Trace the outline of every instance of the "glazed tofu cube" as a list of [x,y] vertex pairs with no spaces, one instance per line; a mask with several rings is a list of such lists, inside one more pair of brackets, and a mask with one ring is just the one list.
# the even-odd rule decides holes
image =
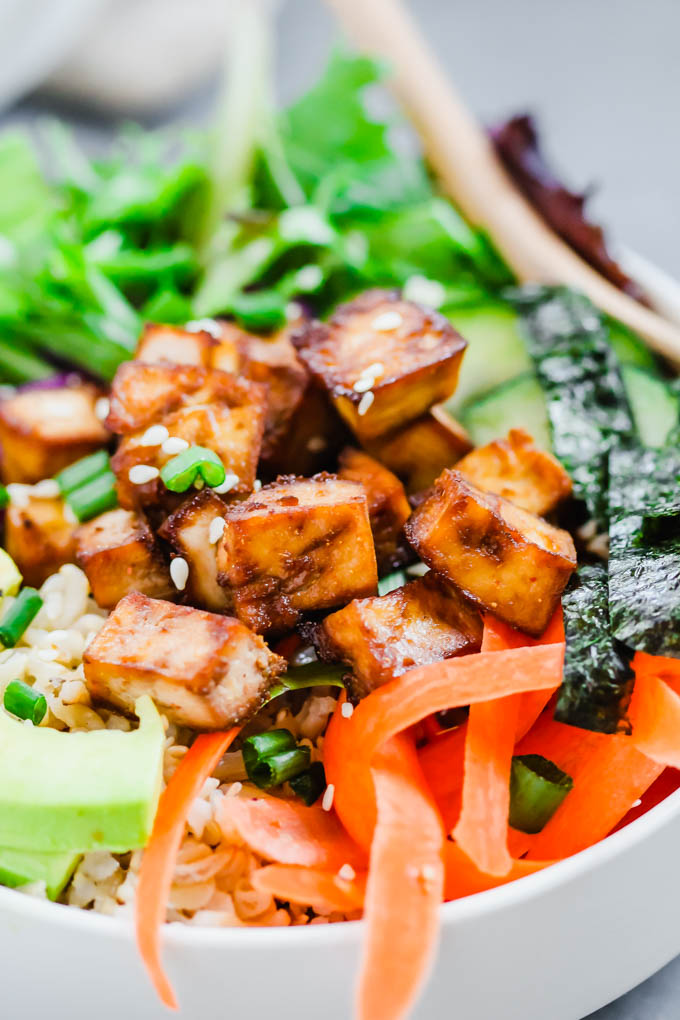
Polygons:
[[302,476],[310,476],[332,466],[339,450],[352,439],[351,433],[332,405],[326,394],[313,383],[309,383],[297,408],[290,419],[287,430],[273,450],[269,451],[265,464],[267,470],[274,474],[294,474]]
[[310,479],[282,478],[241,502],[230,505],[225,512],[225,529],[218,547],[218,568],[220,581],[233,595],[236,615],[246,624],[261,633],[283,632],[292,628],[304,612],[344,604],[354,598],[374,594],[377,586],[377,570],[366,497],[360,485],[328,475],[320,475]]
[[217,540],[211,533],[212,522],[224,518],[226,505],[211,489],[204,489],[186,500],[164,523],[159,530],[159,535],[170,543],[176,553],[185,559],[189,567],[189,574],[184,594],[188,602],[214,612],[225,612],[230,609],[231,603],[228,593],[217,581]]
[[285,660],[271,652],[262,639],[234,619],[132,593],[121,601],[86,650],[84,657],[85,680],[92,697],[133,713],[136,698],[148,693],[171,722],[202,730],[227,728],[242,723],[260,708],[274,679],[285,667]]
[[442,406],[437,405],[431,408],[425,415],[401,429],[366,444],[368,451],[397,475],[404,483],[409,494],[416,493],[429,488],[445,469],[454,465],[471,450],[472,444],[465,430]]
[[213,348],[217,347],[217,340],[206,330],[191,331],[174,326],[151,323],[147,323],[144,327],[134,356],[136,360],[148,363],[166,362],[204,367],[209,367]]
[[266,460],[272,457],[280,443],[287,433],[292,417],[300,405],[308,383],[309,373],[299,358],[286,330],[267,340],[244,333],[238,343],[241,362],[241,372],[251,380],[266,386],[268,403],[261,457]]
[[362,698],[381,685],[413,668],[476,651],[481,647],[482,621],[479,611],[454,588],[439,581],[430,573],[383,596],[355,600],[344,608],[326,617],[318,632],[319,649],[323,657],[341,661],[351,668],[352,674],[348,682],[350,693],[354,700]]
[[352,448],[347,448],[340,453],[338,477],[362,484],[366,495],[379,572],[386,572],[399,566],[402,560],[403,543],[402,538],[403,526],[412,512],[402,484],[394,474],[366,453]]
[[[126,508],[149,507],[166,501],[167,492],[159,478],[139,485],[130,481],[130,469],[142,463],[159,469],[175,455],[165,451],[161,443],[149,445],[145,433],[150,425],[164,424],[171,437],[183,439],[190,444],[207,447],[219,455],[227,471],[239,478],[232,491],[245,494],[253,489],[265,422],[267,396],[265,387],[220,371],[175,365],[148,365],[132,361],[120,368],[113,385],[109,419],[124,438],[112,460],[112,467],[117,476],[119,501]],[[145,396],[154,413],[150,417],[142,405]]]
[[438,479],[433,490],[414,513],[405,526],[407,538],[420,556],[430,567],[454,584],[482,607],[521,631],[538,636],[545,630],[569,578],[576,566],[576,554],[571,536],[498,496],[478,490],[454,470],[447,470]]
[[2,478],[5,483],[18,482],[31,484],[52,476],[71,463],[93,452],[108,441],[109,435],[95,413],[95,403],[99,395],[93,387],[84,386],[25,391],[0,402],[0,435]]
[[338,308],[327,323],[309,323],[295,331],[293,338],[303,360],[315,378],[326,388],[339,412],[362,442],[380,436],[419,417],[433,405],[445,399],[455,390],[461,361],[466,343],[443,316],[414,303],[402,300],[397,293],[373,290]]
[[75,562],[75,534],[77,523],[69,521],[65,515],[64,502],[60,499],[43,499],[33,498],[19,503],[11,501],[6,510],[5,537],[5,548],[17,565],[23,576],[25,583],[32,586],[39,586],[64,563]]
[[117,507],[80,526],[76,533],[76,560],[88,577],[93,596],[100,607],[111,609],[127,594],[136,591],[153,598],[169,598],[176,592],[170,578],[168,565],[153,532],[144,515]]
[[547,515],[562,501],[570,495],[572,487],[569,476],[558,460],[550,454],[536,447],[531,436],[522,429],[512,429],[506,439],[496,440],[476,449],[463,458],[456,466],[456,470],[478,488],[497,494],[531,513],[541,516]]

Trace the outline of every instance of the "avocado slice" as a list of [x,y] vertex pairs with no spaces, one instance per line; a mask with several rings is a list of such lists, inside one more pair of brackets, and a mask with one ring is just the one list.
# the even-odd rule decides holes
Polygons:
[[22,582],[22,576],[15,562],[4,549],[0,549],[0,599],[6,595],[17,596]]
[[0,884],[14,888],[36,881],[45,881],[48,898],[53,900],[57,898],[69,881],[80,859],[80,854],[67,851],[56,853],[43,853],[0,847]]
[[140,720],[139,728],[131,733],[103,730],[84,733],[70,733],[27,725],[0,711],[0,846],[44,853],[81,853],[99,849],[121,852],[144,846],[148,840],[156,810],[160,789],[165,734],[160,716],[150,698],[146,695],[137,701],[135,710]]

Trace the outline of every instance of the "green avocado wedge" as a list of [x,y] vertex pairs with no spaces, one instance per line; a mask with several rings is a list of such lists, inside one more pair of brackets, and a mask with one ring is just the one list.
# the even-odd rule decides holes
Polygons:
[[139,729],[129,733],[103,730],[84,733],[69,733],[23,724],[0,712],[0,847],[52,854],[67,852],[74,854],[100,849],[122,852],[144,846],[148,840],[156,810],[160,787],[165,734],[161,719],[151,699],[145,696],[136,701]]
[[0,847],[0,885],[17,888],[32,882],[43,881],[46,887],[47,896],[53,900],[57,898],[69,881],[80,859],[80,855],[67,851],[56,853],[32,852]]

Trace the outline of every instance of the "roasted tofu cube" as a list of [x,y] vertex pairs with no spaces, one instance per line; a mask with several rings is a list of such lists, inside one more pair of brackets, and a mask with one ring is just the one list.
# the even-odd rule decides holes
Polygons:
[[337,309],[327,323],[316,322],[303,325],[294,332],[293,339],[303,360],[315,378],[326,388],[339,412],[362,442],[381,436],[419,417],[433,405],[447,398],[455,389],[466,342],[439,313],[402,299],[396,292],[372,290]]
[[522,429],[511,429],[506,439],[496,440],[476,449],[457,463],[456,470],[478,488],[497,494],[535,515],[543,516],[555,509],[558,504],[570,495],[572,487],[568,473],[552,455],[536,447],[531,436]]
[[60,499],[46,499],[32,498],[20,503],[12,501],[6,508],[5,546],[8,553],[16,563],[23,576],[25,583],[32,586],[39,586],[64,563],[75,562],[76,549],[75,534],[77,523],[66,519],[64,502]]
[[241,502],[226,507],[224,532],[218,546],[219,581],[233,594],[236,616],[261,634],[289,631],[305,612],[344,604],[354,598],[374,594],[377,586],[377,570],[366,497],[360,485],[328,475],[320,475],[310,479],[282,478]]
[[454,470],[446,470],[437,481],[434,488],[405,525],[406,536],[423,561],[485,609],[522,631],[538,636],[545,630],[569,578],[576,566],[576,554],[570,533],[553,526],[502,498],[476,488]]
[[[126,508],[150,507],[164,501],[167,493],[158,477],[140,485],[130,481],[130,469],[142,463],[159,469],[175,455],[164,451],[162,442],[151,446],[145,433],[150,425],[163,424],[172,437],[183,439],[190,444],[207,447],[219,455],[227,471],[239,479],[232,490],[239,494],[253,490],[265,421],[267,396],[265,387],[220,371],[168,364],[149,365],[132,361],[119,369],[112,388],[110,423],[124,438],[112,460],[112,467],[117,476],[119,501]],[[154,412],[149,416],[143,405],[145,396]]]
[[382,463],[395,473],[404,483],[409,494],[420,492],[430,487],[443,470],[454,465],[472,449],[472,444],[464,428],[440,405],[433,407],[423,416],[401,429],[366,444],[367,450]]
[[95,413],[95,404],[99,394],[93,386],[80,386],[25,391],[0,401],[0,436],[2,480],[7,483],[17,482],[31,484],[52,476],[71,463],[93,452],[108,441],[109,435]]
[[411,509],[402,484],[394,474],[366,453],[352,448],[344,448],[339,459],[339,477],[362,484],[366,495],[379,572],[384,573],[401,565],[404,544],[402,540],[403,526],[410,515]]
[[482,636],[482,620],[479,611],[456,589],[439,580],[431,573],[382,596],[355,600],[342,609],[327,616],[317,632],[317,639],[322,657],[341,661],[351,668],[352,674],[347,682],[351,696],[357,701],[381,685],[413,668],[479,650]]
[[264,465],[266,470],[274,474],[294,474],[302,476],[310,476],[333,465],[338,452],[346,443],[351,442],[352,436],[344,421],[340,418],[325,392],[312,383],[308,383],[301,401],[290,420],[286,431],[273,450],[269,451]]
[[267,389],[268,401],[262,450],[262,457],[266,460],[272,457],[288,430],[292,417],[300,405],[307,386],[309,374],[299,357],[285,329],[268,340],[246,334],[242,336],[238,343],[241,362],[241,372],[253,381],[265,385]]
[[103,514],[79,527],[76,533],[76,560],[87,575],[93,596],[100,607],[111,609],[127,594],[136,591],[153,598],[168,598],[176,593],[170,578],[169,569],[158,542],[145,517],[139,513],[118,508]]
[[217,340],[206,330],[191,331],[174,326],[152,323],[147,323],[144,327],[134,356],[136,360],[148,363],[167,362],[208,368],[211,361],[212,350],[217,347]]
[[226,505],[211,489],[205,489],[188,498],[163,524],[158,533],[171,544],[175,552],[186,560],[189,567],[189,574],[184,594],[189,603],[216,612],[227,612],[231,607],[231,601],[227,592],[217,581],[217,538],[210,532],[214,521],[224,520]]
[[84,657],[85,680],[92,697],[132,713],[137,698],[147,693],[171,722],[202,730],[223,729],[242,723],[260,708],[275,677],[285,669],[285,660],[273,653],[264,642],[235,619],[131,593],[121,601],[86,650]]

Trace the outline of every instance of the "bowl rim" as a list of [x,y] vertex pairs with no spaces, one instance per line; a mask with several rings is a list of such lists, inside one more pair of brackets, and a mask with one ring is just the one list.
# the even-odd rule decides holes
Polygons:
[[[442,926],[447,929],[466,920],[478,920],[488,915],[535,899],[607,863],[616,856],[639,845],[680,814],[680,788],[648,811],[595,844],[542,870],[486,891],[481,892],[441,905]],[[358,940],[363,927],[363,920],[326,925],[285,927],[202,927],[172,922],[163,927],[163,942],[182,948],[253,947],[257,944],[280,950],[285,945],[308,944],[337,946]],[[0,887],[0,916],[5,912],[68,930],[78,929],[93,936],[99,934],[119,940],[129,940],[134,934],[134,924],[129,916],[113,917],[33,897],[9,888]]]

